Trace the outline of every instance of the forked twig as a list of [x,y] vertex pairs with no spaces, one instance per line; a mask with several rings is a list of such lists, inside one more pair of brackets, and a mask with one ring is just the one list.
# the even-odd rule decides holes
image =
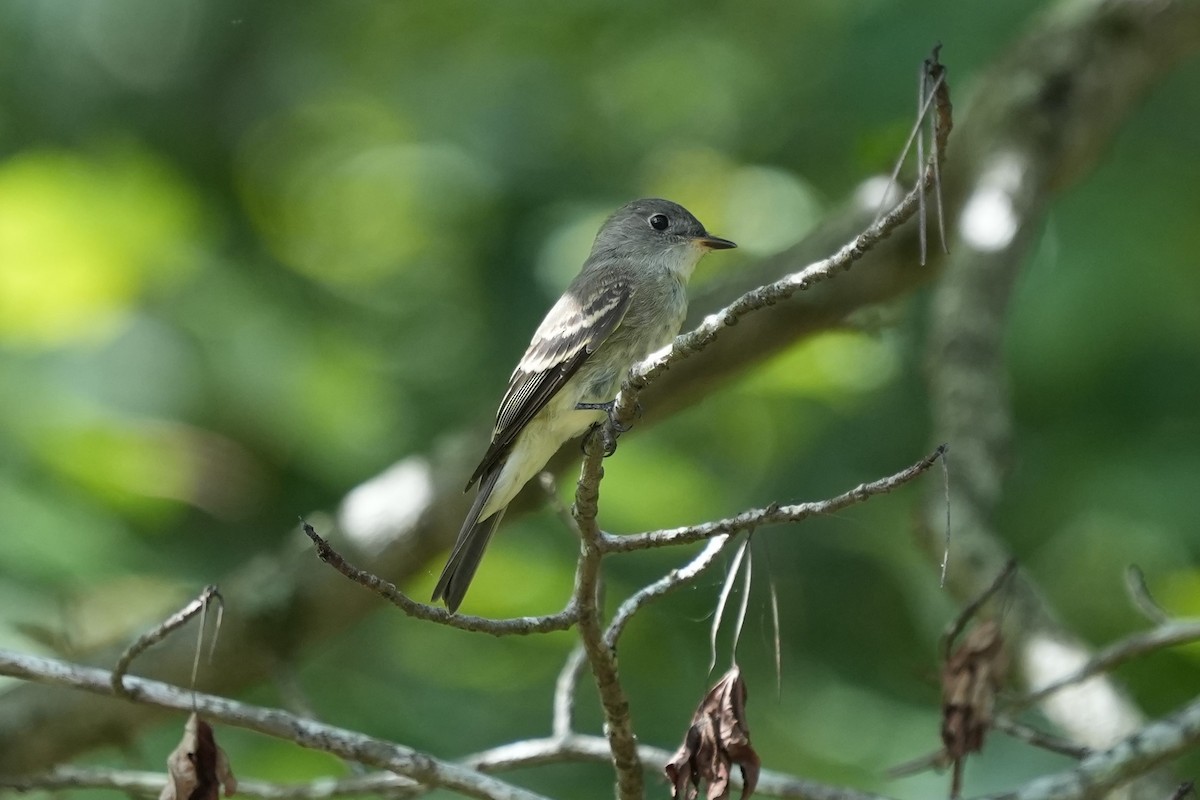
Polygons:
[[[216,585],[209,585],[204,588],[198,596],[158,625],[135,640],[121,655],[111,673],[111,684],[115,695],[126,697],[133,696],[124,683],[124,678],[133,661],[150,647],[160,642],[195,616],[206,612],[210,602],[217,601],[219,612],[217,624],[218,631],[220,626],[220,611],[223,611],[223,602]],[[191,679],[194,688],[197,673],[201,648],[199,643],[202,639],[204,631],[201,624],[200,637],[196,650]],[[210,659],[216,645],[216,634],[210,646]]]

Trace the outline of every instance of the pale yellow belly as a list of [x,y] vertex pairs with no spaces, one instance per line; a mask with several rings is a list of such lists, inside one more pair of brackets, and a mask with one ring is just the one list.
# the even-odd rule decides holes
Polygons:
[[509,504],[528,481],[539,472],[565,442],[583,433],[593,424],[606,418],[604,412],[591,410],[581,411],[575,409],[577,392],[561,390],[517,437],[506,459],[491,495],[480,513],[479,521],[483,521]]

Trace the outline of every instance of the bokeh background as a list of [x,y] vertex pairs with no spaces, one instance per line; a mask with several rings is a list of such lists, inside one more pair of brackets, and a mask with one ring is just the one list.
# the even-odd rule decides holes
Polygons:
[[[675,198],[742,249],[706,259],[695,280],[702,285],[798,240],[865,177],[889,170],[912,121],[918,62],[940,39],[957,99],[1043,4],[932,2],[551,3],[239,3],[217,0],[4,1],[0,13],[0,646],[73,658],[126,637],[203,586],[294,537],[296,515],[334,507],[350,488],[449,434],[475,430],[480,448],[508,373],[542,314],[577,268],[603,215],[636,195]],[[1101,643],[1143,624],[1121,591],[1124,566],[1139,563],[1160,601],[1175,614],[1200,613],[1200,263],[1200,64],[1189,63],[1163,83],[1122,131],[1099,169],[1055,204],[1013,301],[1008,352],[1016,427],[1012,469],[998,525],[1069,625]],[[909,537],[919,492],[910,490],[799,528],[763,531],[755,540],[756,583],[739,655],[750,681],[752,734],[766,766],[907,798],[945,791],[941,776],[888,780],[883,769],[937,747],[936,636],[955,610]],[[888,324],[831,333],[800,344],[663,424],[631,433],[607,467],[602,523],[616,533],[693,522],[771,502],[821,498],[915,461],[932,443],[921,368],[925,291],[881,313]],[[255,688],[245,699],[273,705],[303,699],[321,719],[451,757],[548,730],[552,684],[571,637],[498,640],[421,625],[384,608],[293,664],[290,683]],[[708,623],[722,576],[645,610],[628,631],[621,662],[641,740],[674,749],[706,684]],[[538,613],[557,608],[568,590],[575,546],[550,509],[507,523],[467,600],[476,614]],[[239,776],[291,781],[346,771],[335,759],[234,730],[221,733]],[[1200,651],[1181,649],[1120,670],[1149,714],[1166,712],[1196,691]],[[999,738],[967,769],[970,793],[999,790],[1068,762]],[[610,771],[602,766],[550,766],[512,776],[562,798],[610,797]],[[179,734],[174,719],[129,746],[88,755],[83,761],[157,770]],[[609,598],[617,598],[680,562],[683,553],[654,553],[611,562]],[[778,585],[784,670],[776,693],[766,576]],[[581,729],[600,729],[592,691],[579,700]],[[442,564],[405,589],[426,596]]]

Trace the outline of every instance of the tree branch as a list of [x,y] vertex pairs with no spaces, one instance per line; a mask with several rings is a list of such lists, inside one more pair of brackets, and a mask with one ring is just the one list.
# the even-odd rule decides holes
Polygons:
[[1109,749],[1087,755],[1076,768],[1059,773],[1036,778],[1015,791],[986,796],[980,800],[1089,800],[1099,798],[1181,755],[1200,744],[1200,699],[1191,702],[1167,717],[1150,723],[1118,741]]
[[574,731],[574,707],[576,688],[586,662],[586,652],[580,643],[573,648],[562,668],[556,681],[553,703],[552,732],[554,737],[561,738],[568,736]]
[[747,292],[724,308],[709,315],[692,330],[677,337],[671,345],[650,356],[632,369],[614,403],[613,418],[619,424],[633,422],[641,393],[673,365],[702,351],[715,341],[722,330],[735,326],[747,315],[785,300],[847,270],[912,217],[923,205],[925,194],[937,185],[945,156],[947,140],[951,129],[949,91],[944,79],[945,70],[937,61],[935,51],[933,60],[924,62],[934,79],[933,92],[937,99],[934,117],[936,146],[927,164],[921,164],[921,179],[891,210],[874,221],[830,256],[770,283]]
[[[123,696],[127,695],[123,682],[123,678],[134,660],[147,649],[165,639],[169,634],[183,625],[193,617],[206,611],[211,602],[215,599],[220,604],[222,600],[216,585],[209,585],[202,590],[199,596],[151,630],[141,636],[123,652],[112,671],[111,684],[115,694]],[[194,683],[201,648],[198,640],[193,665],[192,679]],[[203,621],[199,636],[203,637]]]
[[[776,303],[846,269],[912,216],[923,202],[924,193],[934,186],[950,127],[948,90],[944,82],[944,70],[934,59],[925,66],[937,74],[934,91],[940,94],[937,134],[940,144],[918,183],[897,206],[830,257],[766,286],[751,290],[723,310],[709,317],[694,330],[676,338],[672,345],[635,366],[615,400],[608,433],[614,437],[623,423],[630,423],[638,409],[638,395],[674,362],[698,353],[713,341],[723,328],[731,327],[746,315]],[[601,698],[620,800],[639,800],[643,794],[642,771],[627,698],[619,680],[614,645],[628,617],[617,620],[610,643],[602,628],[598,578],[606,537],[596,523],[604,452],[598,441],[604,428],[595,428],[589,438],[576,490],[575,515],[583,544],[574,599],[579,609],[578,623],[583,644]]]
[[[1131,0],[1085,0],[1050,10],[983,78],[956,134],[954,168],[946,175],[954,235],[946,270],[934,296],[927,359],[935,437],[954,444],[956,467],[950,493],[957,523],[947,586],[961,602],[980,594],[1011,556],[991,518],[1002,492],[1012,434],[1003,349],[1007,305],[1013,285],[1053,197],[1091,169],[1118,126],[1148,89],[1184,56],[1200,49],[1200,4],[1193,2],[1142,3]],[[1018,574],[1013,581],[1005,630],[1027,684],[1044,686],[1088,659],[1086,646],[1062,626],[1029,575]],[[1042,709],[1071,738],[1098,750],[1139,729],[1145,718],[1110,677],[1096,679],[1088,696],[1052,696]],[[932,559],[942,546],[936,532],[944,501],[940,492],[927,500],[922,543]],[[1148,783],[1142,796],[1160,798],[1171,790],[1163,781]]]
[[830,514],[862,502],[871,497],[888,493],[918,477],[932,467],[946,451],[945,445],[939,445],[930,455],[899,472],[887,477],[857,486],[840,495],[824,500],[784,506],[773,505],[744,512],[734,517],[690,526],[625,536],[602,535],[600,546],[605,553],[622,553],[667,546],[686,544],[754,529],[770,524],[799,522],[810,517]]
[[722,553],[731,539],[729,535],[719,535],[709,540],[707,546],[683,567],[671,570],[667,575],[637,591],[623,602],[615,614],[604,634],[604,642],[609,648],[614,650],[625,627],[635,614],[648,603],[680,587],[691,583],[716,562],[717,557]]
[[599,486],[603,472],[602,459],[604,454],[597,434],[589,438],[576,491],[574,515],[580,531],[582,548],[574,596],[579,609],[578,625],[583,647],[597,686],[605,719],[605,730],[611,750],[611,760],[617,772],[617,793],[620,800],[639,800],[643,795],[644,779],[633,728],[628,699],[620,683],[615,653],[604,641],[601,618],[599,574],[603,555],[600,545],[603,535],[596,522],[599,497]]
[[[1193,0],[1060,0],[975,83],[975,101],[958,117],[954,150],[943,174],[947,215],[953,227],[976,187],[975,174],[1008,151],[1011,141],[1033,141],[1050,156],[1039,160],[1048,198],[1091,171],[1119,125],[1135,109],[1138,99],[1180,60],[1200,47],[1200,5]],[[292,660],[377,608],[377,599],[311,558],[311,550],[291,541],[217,581],[236,617],[227,620],[209,685],[212,691],[229,695],[269,678],[280,662]],[[706,347],[705,358],[680,360],[643,392],[644,426],[679,411],[803,337],[839,325],[850,312],[903,295],[937,275],[937,254],[929,268],[915,269],[916,227],[910,224],[869,253],[857,268],[776,306],[770,314],[751,314]],[[409,457],[348,493],[338,512],[337,528],[343,551],[400,584],[418,574],[452,542],[465,511],[460,478],[471,471],[478,437],[467,430],[447,437],[427,454]],[[66,694],[46,687],[24,684],[0,695],[0,772],[44,768],[99,744],[130,737],[155,716],[145,706]],[[738,272],[735,283],[692,301],[697,317],[754,287],[768,283],[826,255],[861,230],[874,218],[878,193],[858,192],[800,244]],[[142,668],[182,684],[191,669],[191,643],[171,639],[143,656]],[[967,505],[956,495],[956,573],[965,583],[978,548],[963,535],[973,520],[957,516]],[[980,582],[989,581],[1006,558],[991,559],[981,550]],[[975,432],[956,430],[951,440],[959,457]],[[115,647],[93,656],[97,663],[113,664],[121,652]],[[509,507],[510,519],[529,506],[531,492]],[[955,594],[974,597],[983,583],[977,582]],[[1047,89],[1064,84],[1072,91],[1057,95]],[[557,465],[574,460],[565,453]],[[1027,98],[1013,97],[1017,87]]]
[[[237,796],[267,800],[315,800],[346,796],[372,795],[392,800],[414,797],[425,791],[424,787],[406,778],[389,773],[375,773],[369,775],[338,778],[323,778],[300,784],[279,784],[265,781],[238,779]],[[110,789],[133,794],[157,797],[169,778],[165,773],[160,773],[90,767],[60,766],[49,772],[16,778],[0,778],[0,788],[22,791],[59,791],[69,789]]]
[[[569,736],[518,741],[466,757],[462,766],[488,773],[562,763],[609,763],[611,756],[607,740],[603,737],[574,734]],[[238,796],[262,800],[309,800],[358,795],[374,795],[392,800],[404,800],[424,794],[428,788],[403,777],[390,773],[373,773],[368,775],[337,778],[322,778],[300,784],[283,784],[243,779],[238,780]],[[0,788],[18,790],[113,789],[156,797],[167,780],[167,774],[113,769],[62,766],[48,772],[24,777],[0,778]],[[889,800],[883,796],[843,789],[771,771],[761,771],[756,794],[764,797],[803,798],[810,800]],[[664,749],[641,745],[638,752],[647,769],[659,772],[672,755]]]
[[1001,714],[994,719],[993,725],[996,730],[1025,743],[1078,760],[1082,760],[1093,752],[1091,749],[1063,739],[1049,735],[1041,731],[1021,723],[1005,715]]
[[[511,743],[468,756],[459,763],[444,762],[412,749],[274,709],[263,708],[136,677],[125,678],[130,697],[137,703],[188,712],[194,709],[208,720],[251,730],[388,771],[384,774],[318,780],[292,787],[239,778],[238,794],[270,800],[302,800],[362,793],[379,793],[391,798],[414,797],[435,786],[445,786],[472,797],[520,800],[543,800],[540,796],[482,774],[547,764],[577,761],[611,762],[611,743],[603,737],[574,734]],[[45,774],[0,777],[0,788],[27,789],[108,788],[156,794],[167,778],[162,774],[93,768],[59,767]],[[0,650],[0,674],[112,697],[111,673],[100,669]],[[758,793],[764,796],[805,797],[820,800],[887,800],[875,796],[823,785],[768,770],[759,778]],[[659,748],[638,745],[639,763],[659,771],[672,755]]]
[[[1163,719],[1154,722],[1105,751],[1087,754],[1077,768],[1034,779],[1014,790],[987,796],[979,800],[1094,800],[1200,744],[1200,700],[1195,700]],[[608,762],[611,756],[606,738],[576,734],[565,738],[555,737],[517,742],[469,756],[456,768],[482,773],[573,761]],[[351,778],[323,779],[290,787],[239,779],[239,794],[270,800],[315,800],[347,794],[376,793],[389,798],[406,798],[424,790],[395,775],[376,774]],[[0,788],[116,788],[153,791],[165,781],[165,775],[61,767],[46,775],[0,779]],[[885,797],[767,771],[760,774],[756,795],[809,800],[889,800]],[[639,746],[639,756],[648,769],[661,769],[672,754],[659,748]],[[0,650],[0,671],[7,669]]]
[[445,608],[418,602],[410,598],[393,584],[372,573],[349,564],[310,524],[302,521],[302,529],[316,546],[319,558],[346,577],[378,594],[409,616],[463,630],[486,633],[498,637],[508,635],[527,635],[567,630],[577,621],[578,613],[575,601],[571,600],[563,611],[551,615],[497,619],[448,612]]
[[[546,800],[541,796],[462,766],[443,761],[417,750],[280,711],[187,690],[156,681],[126,676],[124,682],[128,696],[143,705],[201,714],[206,720],[255,731],[401,775],[426,786],[443,786],[482,800]],[[110,671],[60,661],[0,650],[0,674],[23,679],[77,689],[97,695],[113,696]]]
[[1200,639],[1200,620],[1178,620],[1169,622],[1150,630],[1137,633],[1112,644],[1095,654],[1077,670],[1041,687],[1010,705],[1014,710],[1038,703],[1067,687],[1075,685],[1095,676],[1105,673],[1122,664],[1157,650],[1194,642]]

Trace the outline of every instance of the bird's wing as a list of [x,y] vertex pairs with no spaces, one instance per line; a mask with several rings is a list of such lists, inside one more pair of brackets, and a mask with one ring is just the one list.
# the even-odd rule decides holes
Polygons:
[[583,306],[569,289],[543,320],[512,376],[498,411],[492,442],[467,485],[467,489],[500,461],[515,439],[530,421],[568,381],[599,346],[620,324],[630,304],[633,289],[626,280],[616,279],[606,285]]

